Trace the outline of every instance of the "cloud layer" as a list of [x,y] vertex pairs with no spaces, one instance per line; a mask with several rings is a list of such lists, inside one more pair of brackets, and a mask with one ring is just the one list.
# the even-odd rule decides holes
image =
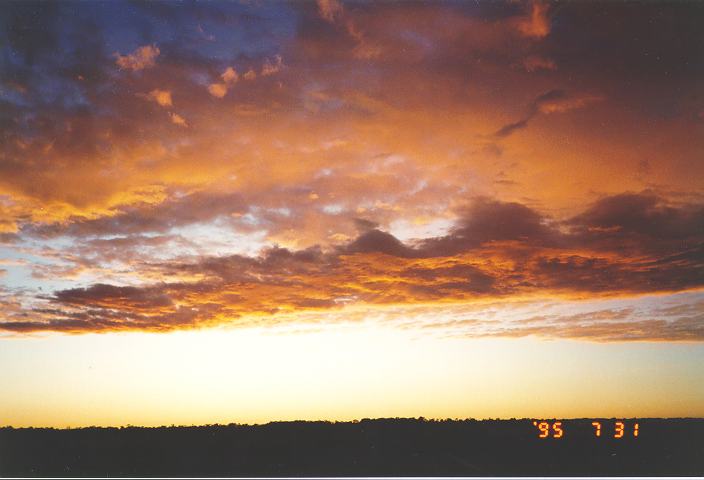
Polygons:
[[[530,2],[367,4],[330,0],[313,3],[176,5],[148,3],[121,9],[109,4],[90,4],[77,13],[71,4],[11,3],[0,25],[0,193],[0,331],[15,332],[163,331],[217,325],[295,321],[296,315],[327,315],[330,319],[351,309],[464,308],[473,303],[539,298],[588,301],[675,293],[702,289],[704,145],[700,4],[639,5]],[[701,323],[697,316],[639,319],[634,315],[585,322],[561,312],[534,334],[603,340],[627,339],[629,327],[641,329],[632,339],[701,340]],[[499,328],[474,328],[468,318],[455,318],[472,335],[510,335]]]
[[[43,298],[44,307],[15,313],[0,324],[0,328],[10,331],[40,331],[169,330],[221,324],[249,323],[252,318],[311,311],[335,311],[346,306],[448,304],[537,296],[571,299],[616,297],[695,290],[704,287],[704,206],[698,205],[669,206],[650,193],[607,196],[572,218],[558,222],[524,205],[481,198],[472,201],[455,227],[446,235],[405,243],[377,228],[369,228],[351,242],[325,250],[318,246],[296,251],[278,247],[265,249],[260,255],[203,256],[191,261],[155,261],[141,256],[134,259],[131,267],[158,279],[134,287],[96,283],[86,287],[59,290]],[[540,328],[545,335],[568,336],[574,326],[576,336],[609,338],[596,324],[583,330],[577,321],[568,316],[556,319],[552,329]],[[690,335],[672,329],[671,339],[701,339],[701,330],[695,320]],[[670,326],[659,321],[645,326],[656,328],[652,338],[667,339]],[[623,336],[631,323],[610,321],[609,328],[614,338]],[[107,258],[113,244],[93,243],[98,258]],[[130,237],[125,237],[121,246],[128,252]],[[638,339],[650,338],[645,332]]]

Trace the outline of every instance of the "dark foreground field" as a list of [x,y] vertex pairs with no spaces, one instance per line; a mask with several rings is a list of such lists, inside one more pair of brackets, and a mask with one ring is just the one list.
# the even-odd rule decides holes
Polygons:
[[0,476],[414,476],[563,475],[637,475],[696,476],[704,474],[704,419],[640,419],[638,437],[633,436],[633,420],[626,420],[623,438],[613,438],[615,420],[602,420],[602,437],[595,437],[591,420],[567,420],[562,423],[562,438],[538,438],[539,431],[530,420],[474,421],[428,421],[421,419],[382,419],[345,423],[309,422],[285,422],[256,426],[224,426],[143,428],[89,428],[68,430],[0,428]]

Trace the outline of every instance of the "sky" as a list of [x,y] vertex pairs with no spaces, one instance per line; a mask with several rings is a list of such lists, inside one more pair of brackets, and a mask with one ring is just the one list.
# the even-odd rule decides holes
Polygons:
[[0,385],[0,426],[153,425],[406,417],[447,418],[704,416],[704,84],[704,5],[696,2],[348,2],[323,0],[294,2],[6,2],[0,17]]

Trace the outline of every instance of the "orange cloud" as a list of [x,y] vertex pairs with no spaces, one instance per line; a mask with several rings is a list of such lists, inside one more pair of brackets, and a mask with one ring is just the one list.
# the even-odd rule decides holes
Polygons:
[[172,100],[171,92],[166,90],[154,89],[149,93],[147,97],[161,106],[166,107],[173,105]]
[[221,77],[226,84],[233,84],[237,82],[239,78],[239,76],[237,72],[234,68],[230,67],[229,67],[222,73]]
[[340,1],[336,0],[317,0],[317,3],[320,15],[322,18],[329,22],[334,22],[343,12],[343,7]]
[[179,115],[175,113],[169,113],[172,123],[173,123],[180,126],[187,127],[187,123],[184,118]]
[[550,22],[547,14],[549,9],[549,5],[538,0],[533,0],[530,4],[530,12],[527,18],[521,20],[518,24],[518,29],[521,34],[527,37],[534,38],[545,38],[550,32]]
[[252,80],[256,79],[257,75],[255,71],[254,70],[250,68],[243,76],[244,79],[247,80]]
[[585,107],[589,105],[603,100],[603,97],[599,95],[587,94],[565,98],[560,98],[550,99],[540,103],[537,107],[541,113],[562,113]]
[[228,92],[230,87],[236,83],[239,79],[239,75],[235,69],[231,67],[228,67],[221,76],[223,82],[219,83],[213,83],[208,86],[208,90],[211,95],[218,98],[223,98]]
[[228,90],[227,85],[223,83],[213,83],[208,86],[208,90],[211,95],[218,98],[223,98],[227,94]]
[[115,55],[116,59],[116,63],[120,68],[135,71],[139,71],[148,68],[153,67],[160,52],[159,48],[154,45],[148,45],[140,47],[130,54],[124,56],[117,53]]

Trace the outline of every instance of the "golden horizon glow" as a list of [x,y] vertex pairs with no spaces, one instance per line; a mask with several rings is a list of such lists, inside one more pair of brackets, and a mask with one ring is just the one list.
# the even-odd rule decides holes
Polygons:
[[[194,424],[260,423],[291,420],[319,420],[342,421],[380,417],[468,418],[610,418],[704,416],[701,401],[704,391],[697,381],[700,371],[688,362],[702,353],[699,345],[683,345],[674,349],[646,344],[586,344],[581,342],[526,339],[466,339],[428,338],[370,324],[350,325],[303,333],[276,333],[266,329],[223,330],[217,329],[161,334],[128,333],[15,339],[0,355],[2,360],[30,349],[35,353],[15,371],[0,374],[3,384],[13,385],[13,395],[0,397],[0,425],[57,427]],[[634,362],[651,361],[661,383],[655,390],[651,382],[654,373],[634,368]]]

